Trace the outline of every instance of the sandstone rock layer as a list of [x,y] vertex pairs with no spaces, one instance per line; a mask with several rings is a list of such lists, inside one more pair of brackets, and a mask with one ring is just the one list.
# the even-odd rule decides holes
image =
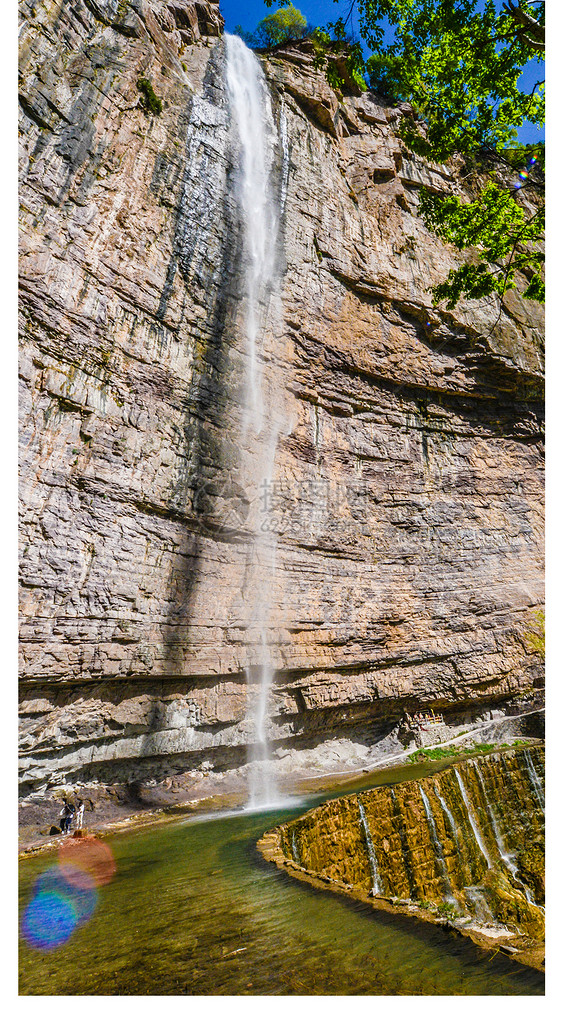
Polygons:
[[[455,262],[455,254],[427,231],[416,212],[420,185],[442,191],[461,187],[455,167],[429,166],[409,156],[396,133],[402,113],[370,93],[339,95],[315,72],[307,43],[262,57],[276,126],[274,185],[279,214],[277,285],[263,311],[260,352],[265,390],[280,419],[273,475],[266,487],[259,483],[259,446],[243,442],[241,396],[245,367],[240,290],[241,227],[233,194],[236,172],[225,84],[222,21],[215,3],[154,0],[24,0],[20,6],[21,220],[21,663],[23,791],[71,779],[111,781],[186,771],[199,764],[240,765],[253,732],[247,705],[255,691],[257,648],[249,620],[250,589],[262,582],[252,536],[263,524],[277,533],[276,574],[269,578],[271,662],[276,671],[268,733],[275,746],[308,745],[339,735],[381,737],[404,711],[425,703],[449,712],[502,701],[541,685],[541,665],[528,635],[542,600],[541,327],[539,308],[512,293],[501,317],[495,304],[467,304],[452,312],[433,310],[429,290]],[[150,109],[147,81],[162,110]]]

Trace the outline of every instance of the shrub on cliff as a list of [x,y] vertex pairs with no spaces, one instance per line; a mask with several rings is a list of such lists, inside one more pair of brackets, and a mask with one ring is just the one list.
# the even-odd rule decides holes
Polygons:
[[251,33],[246,32],[237,25],[233,33],[240,35],[251,48],[268,49],[281,44],[302,39],[308,34],[307,20],[300,11],[290,4],[263,18],[258,24],[255,31]]
[[156,94],[149,79],[145,78],[140,78],[137,82],[137,87],[141,94],[140,105],[146,112],[150,112],[154,115],[159,115],[162,111],[163,106],[161,101]]
[[[451,309],[463,295],[477,299],[497,294],[501,301],[506,291],[526,283],[521,295],[544,302],[544,145],[538,134],[544,123],[544,3],[527,0],[394,0],[360,0],[362,36],[374,53],[366,63],[371,85],[393,101],[406,100],[414,106],[413,113],[402,120],[402,136],[410,151],[440,163],[457,153],[480,156],[480,172],[470,176],[473,201],[424,192],[420,210],[429,228],[461,250],[470,248],[478,254],[478,260],[455,269],[434,290],[435,301],[444,300]],[[537,143],[519,144],[516,132],[526,124],[537,128]],[[389,21],[395,35],[389,44],[384,41],[383,18]],[[534,72],[531,86],[522,75],[526,68]]]

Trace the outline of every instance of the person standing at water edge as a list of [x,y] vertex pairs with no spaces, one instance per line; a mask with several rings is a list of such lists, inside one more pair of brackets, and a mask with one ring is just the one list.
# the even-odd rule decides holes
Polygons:
[[66,802],[60,812],[61,819],[60,824],[61,831],[65,834],[70,833],[70,825],[75,812],[75,809],[73,805]]

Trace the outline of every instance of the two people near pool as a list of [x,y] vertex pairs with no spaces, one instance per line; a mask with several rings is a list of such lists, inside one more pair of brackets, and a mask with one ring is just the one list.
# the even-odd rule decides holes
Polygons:
[[60,813],[60,827],[63,834],[69,834],[71,829],[71,825],[74,819],[76,829],[81,829],[83,824],[84,804],[80,800],[77,807],[71,802],[66,801]]

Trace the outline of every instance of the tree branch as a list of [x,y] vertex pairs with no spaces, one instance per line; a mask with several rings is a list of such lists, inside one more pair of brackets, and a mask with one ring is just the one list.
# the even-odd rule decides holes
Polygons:
[[530,47],[543,51],[545,48],[545,27],[512,0],[506,0],[505,4],[505,8],[522,27],[525,33],[521,37]]

